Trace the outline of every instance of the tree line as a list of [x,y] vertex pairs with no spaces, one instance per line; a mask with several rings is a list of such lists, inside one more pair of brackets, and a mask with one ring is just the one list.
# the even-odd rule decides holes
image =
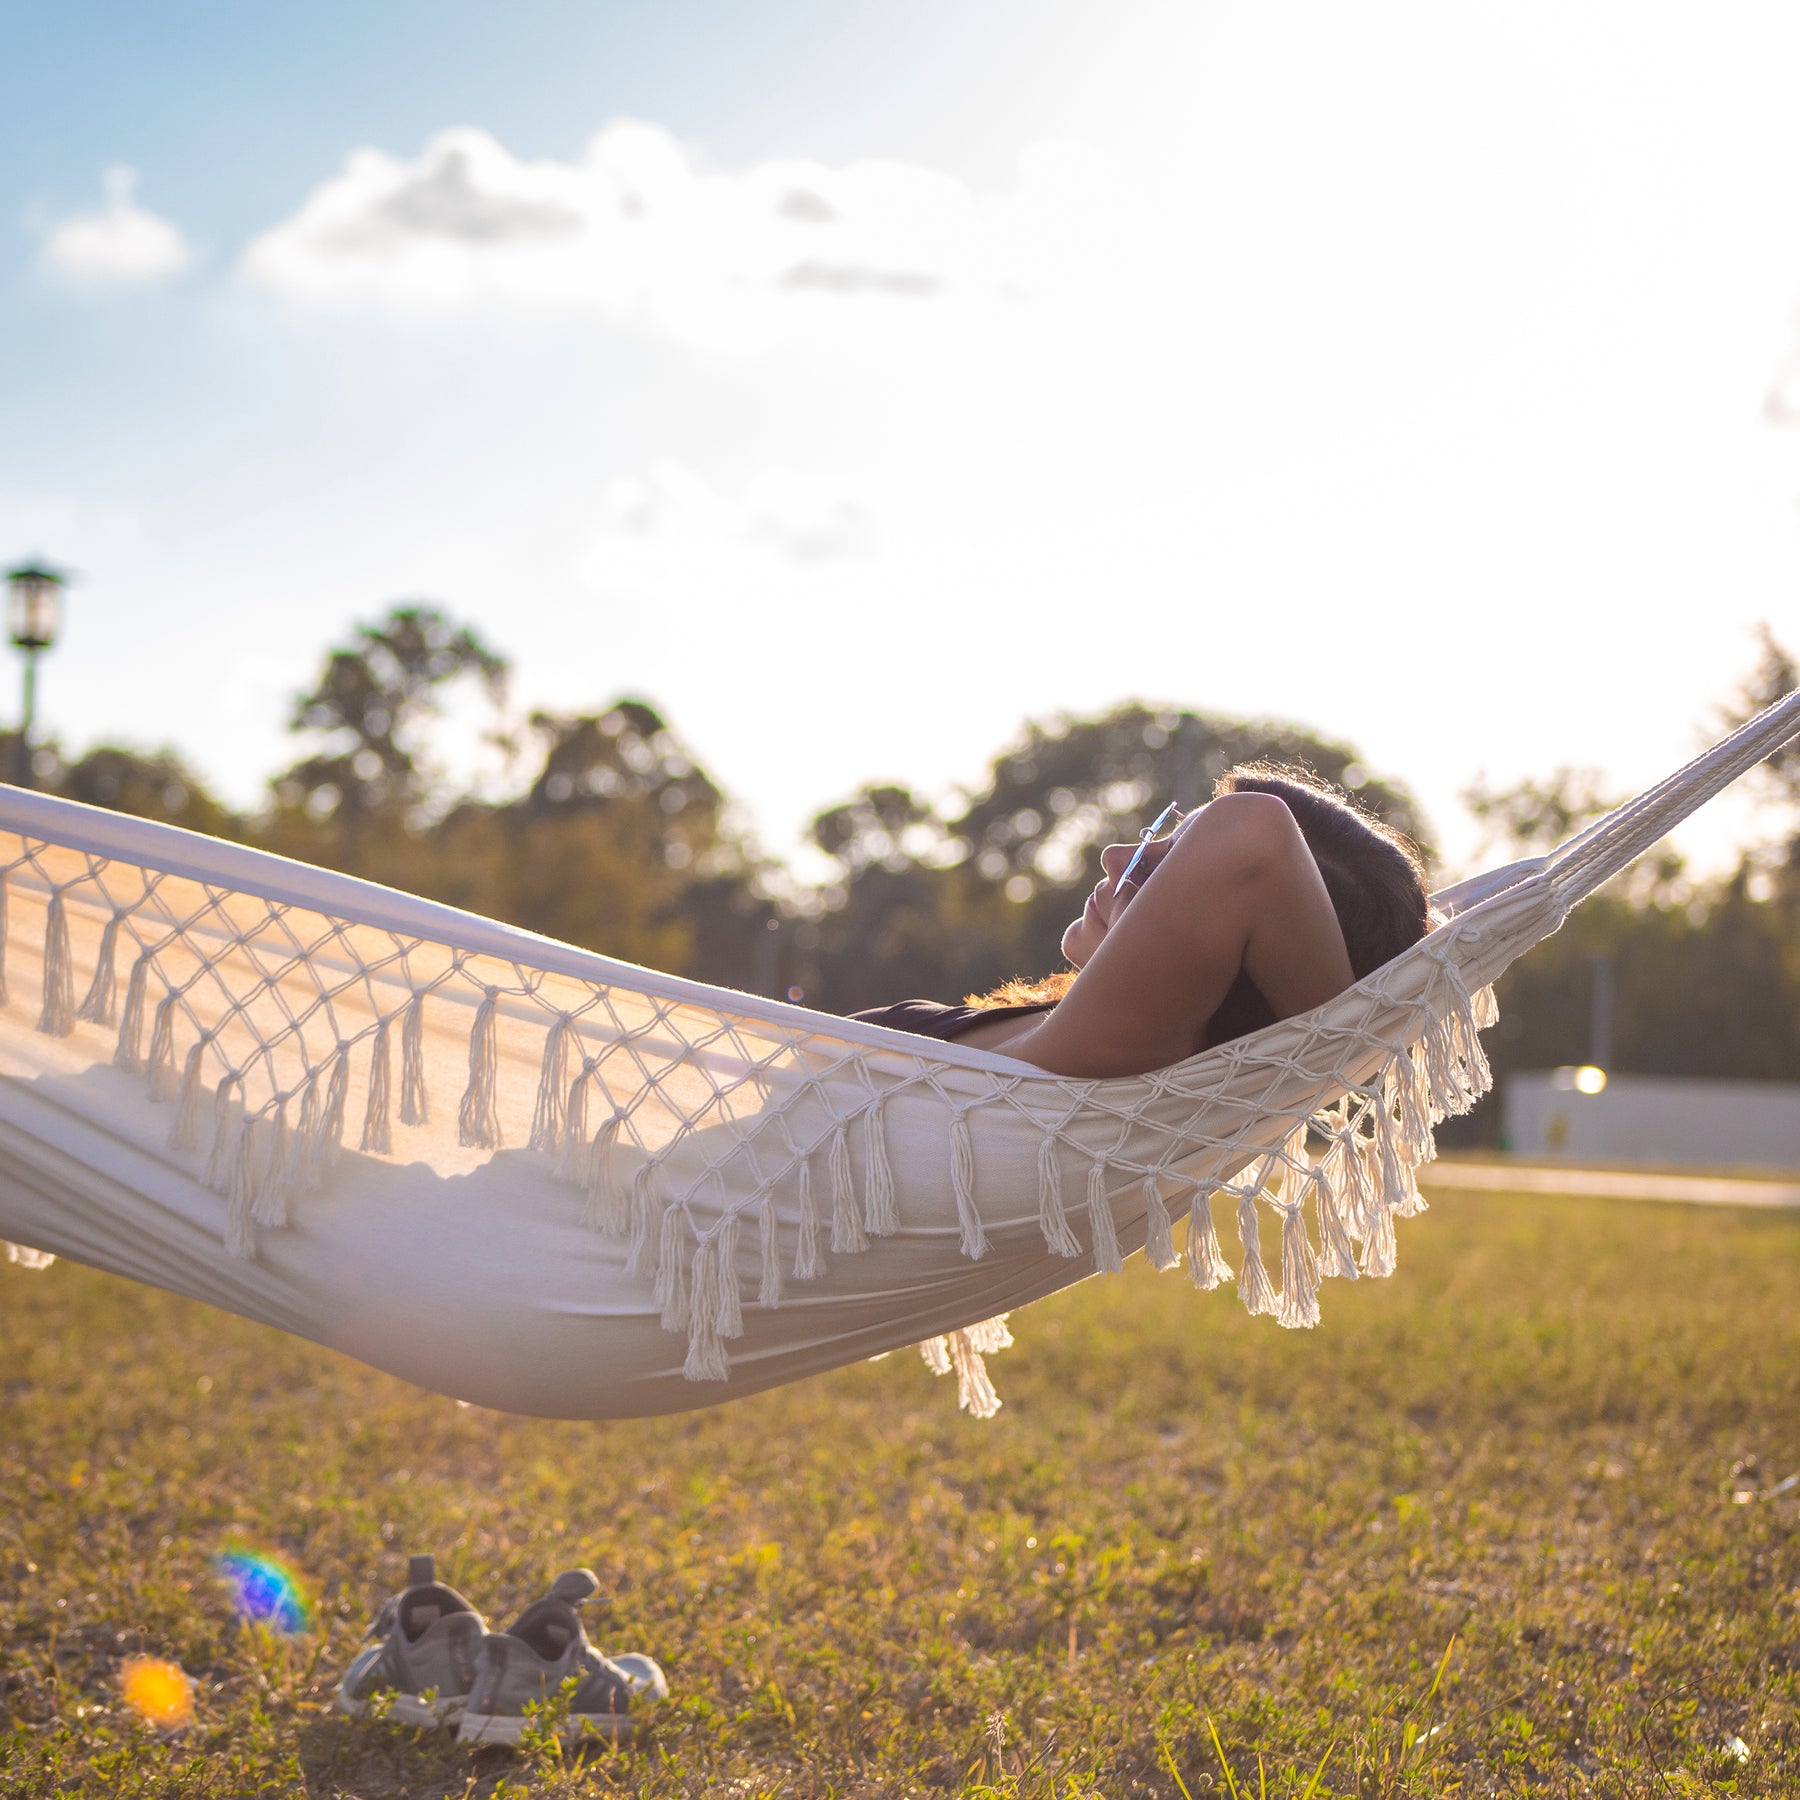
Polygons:
[[[252,812],[226,807],[175,751],[102,746],[72,757],[52,742],[34,751],[34,780],[45,791],[241,841],[391,885],[631,961],[840,1013],[910,995],[952,998],[1058,967],[1060,933],[1094,874],[1098,846],[1130,836],[1163,797],[1202,798],[1226,768],[1253,757],[1308,764],[1434,852],[1429,824],[1405,784],[1370,770],[1353,747],[1295,725],[1128,702],[1095,717],[1033,719],[993,758],[980,789],[939,803],[898,783],[870,783],[819,812],[809,828],[830,875],[807,884],[757,847],[741,812],[650,702],[626,695],[589,713],[509,712],[507,658],[439,606],[399,604],[330,651],[288,715],[297,753]],[[1625,1072],[1800,1080],[1800,746],[1758,769],[1768,830],[1723,880],[1695,881],[1671,852],[1654,855],[1586,904],[1501,981],[1502,1023],[1489,1042],[1498,1072],[1581,1061],[1593,1054],[1596,984],[1611,990],[1609,1065]],[[1500,858],[1548,848],[1613,803],[1592,772],[1561,769],[1508,789],[1477,783],[1463,796]],[[476,696],[498,780],[479,792],[447,775],[436,753],[446,700]],[[1796,685],[1795,658],[1765,630],[1758,658],[1718,721],[1738,719]],[[1491,1108],[1461,1135],[1492,1136]]]

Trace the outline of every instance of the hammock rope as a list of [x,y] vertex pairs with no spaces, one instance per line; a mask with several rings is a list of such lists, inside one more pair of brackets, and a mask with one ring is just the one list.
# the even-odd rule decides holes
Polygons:
[[[1496,1019],[1490,983],[1578,902],[1800,727],[1796,692],[1554,852],[1460,884],[1435,897],[1446,921],[1415,948],[1316,1011],[1162,1071],[1120,1080],[1067,1080],[1019,1063],[640,969],[343,876],[45,796],[0,788],[0,1131],[14,1174],[0,1189],[0,1229],[13,1259],[37,1267],[59,1252],[234,1307],[463,1397],[574,1417],[675,1410],[914,1342],[981,1416],[998,1407],[982,1358],[1011,1340],[998,1313],[1143,1250],[1205,1290],[1235,1279],[1212,1215],[1215,1196],[1234,1205],[1242,1303],[1292,1329],[1318,1323],[1320,1281],[1392,1273],[1396,1222],[1421,1210],[1414,1171],[1434,1154],[1433,1126],[1470,1108],[1492,1083],[1479,1034]],[[401,1319],[371,1322],[366,1293],[378,1260]]]

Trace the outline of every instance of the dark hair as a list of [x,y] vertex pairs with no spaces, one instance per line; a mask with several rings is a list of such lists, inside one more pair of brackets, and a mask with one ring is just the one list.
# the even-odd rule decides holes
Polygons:
[[[1260,761],[1235,766],[1218,779],[1214,795],[1256,791],[1280,797],[1292,814],[1318,866],[1338,918],[1354,974],[1360,980],[1419,941],[1433,925],[1424,862],[1412,840],[1359,805],[1350,795],[1303,765],[1281,765]],[[1216,1045],[1277,1022],[1275,1012],[1242,970],[1207,1025],[1207,1042]]]

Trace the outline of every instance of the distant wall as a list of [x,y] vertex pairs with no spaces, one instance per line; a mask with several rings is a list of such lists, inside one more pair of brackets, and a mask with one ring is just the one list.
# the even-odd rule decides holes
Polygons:
[[1503,1079],[1503,1143],[1516,1153],[1535,1157],[1800,1168],[1800,1085],[1624,1075],[1608,1075],[1597,1093],[1582,1090],[1595,1085],[1599,1071],[1564,1069],[1514,1074]]

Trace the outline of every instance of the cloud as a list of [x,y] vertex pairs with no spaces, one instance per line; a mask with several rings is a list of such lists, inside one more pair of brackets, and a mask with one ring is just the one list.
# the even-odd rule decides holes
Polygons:
[[727,339],[765,332],[772,316],[910,308],[959,296],[990,299],[1016,293],[1031,241],[1067,191],[1079,153],[1026,156],[1016,193],[981,197],[948,175],[906,162],[870,161],[835,167],[798,159],[771,160],[735,170],[714,168],[656,124],[620,120],[600,130],[577,161],[522,160],[486,131],[464,127],[440,132],[411,161],[363,148],[311,192],[297,212],[252,240],[239,264],[244,279],[290,299],[319,304],[375,304],[403,310],[505,306],[588,310],[690,336]]
[[105,206],[98,212],[75,215],[55,225],[46,238],[42,254],[45,265],[66,278],[90,284],[127,285],[157,281],[181,272],[191,261],[190,249],[176,225],[134,204],[138,172],[121,164],[104,170]]
[[784,470],[768,470],[751,480],[736,499],[722,495],[700,475],[678,463],[664,459],[641,474],[618,478],[600,495],[600,526],[583,559],[583,574],[590,577],[617,566],[621,549],[706,558],[751,547],[795,563],[820,564],[866,559],[876,552],[874,508],[863,485],[843,478],[825,478]]

